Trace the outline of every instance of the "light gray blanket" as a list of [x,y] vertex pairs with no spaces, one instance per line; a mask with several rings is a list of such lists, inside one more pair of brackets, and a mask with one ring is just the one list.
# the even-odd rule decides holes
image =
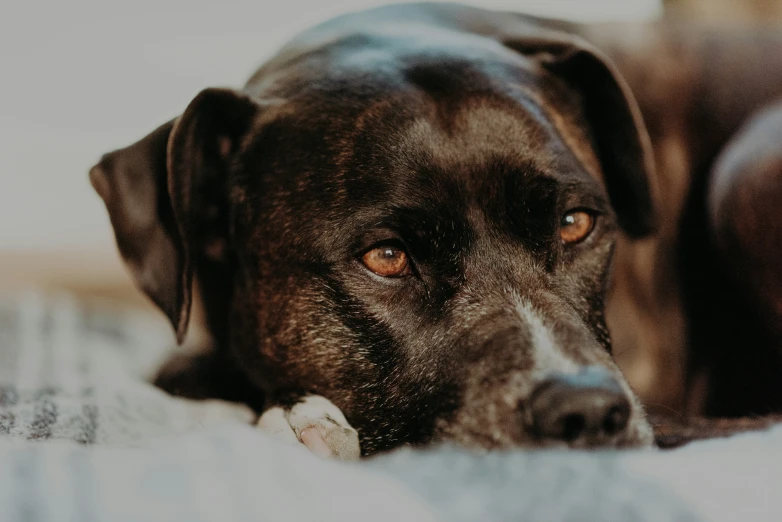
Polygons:
[[26,296],[0,302],[0,521],[270,521],[301,520],[350,522],[368,520],[527,521],[782,521],[782,428],[696,444],[669,453],[650,450],[614,452],[517,451],[479,455],[451,447],[401,451],[359,463],[322,462],[302,449],[271,441],[252,427],[253,414],[241,406],[217,402],[191,402],[169,397],[143,380],[165,354],[170,338],[157,322],[103,308],[87,307],[66,297]]

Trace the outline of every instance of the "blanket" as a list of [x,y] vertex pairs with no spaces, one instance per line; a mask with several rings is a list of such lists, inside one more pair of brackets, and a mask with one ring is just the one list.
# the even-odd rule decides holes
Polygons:
[[253,428],[254,415],[244,406],[214,401],[194,402],[171,397],[147,383],[149,374],[172,347],[164,324],[141,315],[77,301],[68,297],[31,294],[0,301],[0,521],[219,521],[352,520],[543,521],[782,521],[782,428],[693,444],[675,451],[511,451],[479,454],[447,445],[426,449],[404,449],[357,463],[321,461],[301,448],[271,440]]

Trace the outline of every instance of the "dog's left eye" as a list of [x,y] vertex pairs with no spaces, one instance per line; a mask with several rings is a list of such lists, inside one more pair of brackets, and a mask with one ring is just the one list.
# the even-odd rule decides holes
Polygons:
[[575,244],[584,240],[591,233],[594,228],[595,222],[595,218],[593,214],[583,210],[572,210],[565,214],[562,219],[560,226],[560,238],[564,244]]
[[362,255],[361,261],[371,271],[376,274],[385,277],[400,277],[411,273],[411,269],[409,259],[407,254],[402,248],[391,245],[386,245],[373,248]]

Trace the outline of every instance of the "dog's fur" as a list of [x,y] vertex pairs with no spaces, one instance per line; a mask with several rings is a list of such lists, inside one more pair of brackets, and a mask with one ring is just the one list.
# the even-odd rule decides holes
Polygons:
[[[261,68],[242,90],[208,89],[197,96],[182,115],[132,146],[106,155],[91,172],[91,181],[106,203],[121,252],[139,285],[169,317],[181,341],[186,334],[194,277],[199,286],[213,343],[205,354],[174,361],[161,372],[157,383],[173,392],[246,401],[259,410],[294,404],[306,392],[329,398],[360,433],[363,453],[442,439],[485,448],[544,444],[524,419],[531,393],[551,375],[597,366],[612,374],[632,405],[628,427],[599,444],[622,446],[650,443],[651,433],[642,409],[613,360],[604,310],[609,295],[609,322],[624,354],[632,350],[648,368],[665,372],[656,354],[680,355],[704,318],[697,281],[682,281],[701,251],[681,237],[733,226],[731,222],[708,225],[704,189],[713,161],[742,120],[782,90],[782,68],[767,82],[751,81],[738,97],[739,84],[718,88],[710,83],[726,73],[760,78],[762,71],[735,70],[727,57],[710,68],[697,68],[699,47],[678,33],[652,27],[639,36],[448,4],[388,7],[341,17],[302,34]],[[372,274],[358,262],[363,251],[389,241],[404,246],[414,262],[414,275],[390,280]],[[565,246],[557,238],[561,215],[577,207],[597,214],[596,230],[581,244]],[[672,378],[635,376],[655,402],[680,401],[687,378],[674,374]],[[743,246],[730,243],[716,259],[739,255]],[[640,109],[628,85],[604,52],[613,56],[641,102]],[[714,194],[714,209],[731,196],[723,190]],[[719,377],[711,381],[711,401],[721,393]],[[654,141],[653,150],[640,112],[644,111]],[[736,345],[722,344],[714,349],[728,354]],[[655,152],[661,167],[659,181],[653,167]],[[717,368],[702,360],[694,368]],[[660,41],[679,47],[656,49]]]

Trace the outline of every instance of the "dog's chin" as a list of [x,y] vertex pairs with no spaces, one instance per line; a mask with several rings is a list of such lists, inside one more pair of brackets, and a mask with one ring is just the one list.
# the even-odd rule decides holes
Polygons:
[[652,428],[644,415],[634,415],[624,432],[613,437],[598,441],[588,441],[580,440],[570,441],[545,439],[539,436],[532,430],[507,430],[500,426],[488,426],[484,429],[478,429],[474,426],[463,426],[440,423],[432,441],[436,444],[450,444],[474,451],[505,450],[565,449],[586,450],[617,449],[640,449],[654,447],[654,437]]
[[483,434],[476,434],[470,433],[460,437],[451,437],[439,438],[433,441],[436,444],[444,444],[455,445],[473,451],[482,452],[486,451],[533,450],[603,450],[640,449],[653,447],[653,438],[645,436],[629,436],[619,437],[598,443],[593,443],[558,441],[553,441],[539,438],[532,434],[520,440],[511,442],[498,441]]

